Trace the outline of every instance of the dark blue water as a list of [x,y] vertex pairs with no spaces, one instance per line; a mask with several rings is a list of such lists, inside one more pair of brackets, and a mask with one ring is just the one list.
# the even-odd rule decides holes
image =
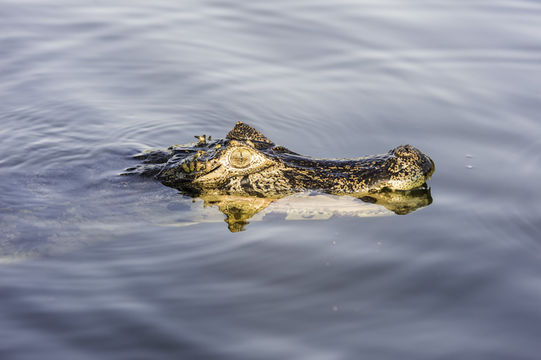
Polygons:
[[[541,349],[541,190],[541,2],[521,0],[483,1],[163,1],[5,1],[0,1],[0,331],[0,359],[540,359]],[[238,120],[251,124],[280,145],[314,157],[352,157],[385,152],[401,143],[415,144],[435,161],[437,170],[431,181],[433,204],[405,216],[365,217],[336,217],[320,221],[254,220],[240,232],[230,233],[219,211],[152,180],[118,176],[123,169],[137,163],[129,156],[144,149],[188,142],[203,133],[222,138]],[[206,216],[218,221],[197,221]]]

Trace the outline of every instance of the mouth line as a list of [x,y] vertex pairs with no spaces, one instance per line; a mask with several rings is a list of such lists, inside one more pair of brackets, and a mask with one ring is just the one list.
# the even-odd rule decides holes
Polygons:
[[[191,180],[198,183],[204,183],[207,181],[198,179],[195,177],[203,173],[201,170],[200,172],[189,174],[193,177],[192,178]],[[219,169],[222,165],[220,164],[218,164],[215,168],[208,172],[207,172],[202,176],[206,176],[211,174]]]

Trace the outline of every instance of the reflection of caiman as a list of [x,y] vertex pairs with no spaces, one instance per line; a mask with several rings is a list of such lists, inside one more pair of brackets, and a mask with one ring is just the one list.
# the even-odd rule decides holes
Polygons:
[[[223,211],[226,207],[223,200],[232,196],[265,198],[273,201],[294,193],[313,190],[336,195],[350,195],[365,201],[385,204],[384,198],[405,199],[402,203],[394,201],[387,207],[396,213],[402,214],[410,212],[431,202],[430,193],[426,186],[426,181],[434,171],[434,162],[411,145],[401,145],[385,154],[355,159],[341,159],[337,160],[315,159],[297,154],[281,146],[277,146],[258,131],[239,121],[225,138],[212,141],[204,135],[197,137],[199,142],[188,145],[176,145],[164,150],[148,150],[134,157],[143,160],[143,164],[126,170],[126,174],[137,174],[153,176],[164,184],[178,189],[185,194],[207,198],[211,196],[222,196],[221,201],[205,202],[216,204]],[[420,196],[422,201],[410,201]],[[393,192],[392,196],[383,194]]]
[[[202,195],[201,198],[206,205],[216,206],[226,217],[225,221],[228,225],[229,230],[233,232],[243,230],[248,221],[257,221],[270,219],[299,220],[326,220],[335,216],[364,217],[376,217],[397,214],[406,214],[422,207],[429,205],[432,201],[429,188],[425,187],[406,191],[382,191],[363,196],[359,199],[349,196],[338,196],[319,193],[303,193],[290,195],[282,198],[262,198],[250,196],[224,195]],[[205,213],[191,220],[197,222],[210,222],[223,219],[214,219],[210,213]]]

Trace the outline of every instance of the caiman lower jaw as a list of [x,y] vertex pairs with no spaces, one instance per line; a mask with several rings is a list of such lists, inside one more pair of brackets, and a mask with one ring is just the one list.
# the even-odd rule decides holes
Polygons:
[[391,179],[387,181],[383,189],[387,189],[395,191],[408,191],[417,189],[426,186],[427,181],[430,177],[431,173],[430,174],[422,175],[415,179],[410,179],[406,180],[402,179]]

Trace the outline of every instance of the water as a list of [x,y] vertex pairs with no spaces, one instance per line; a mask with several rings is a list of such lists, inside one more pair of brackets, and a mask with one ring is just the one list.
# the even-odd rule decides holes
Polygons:
[[[541,258],[540,227],[541,129],[541,3],[534,1],[389,1],[156,1],[150,2],[4,1],[0,5],[0,290],[0,358],[5,359],[419,359],[538,359],[541,352]],[[433,204],[405,216],[337,217],[320,221],[254,220],[241,232],[231,233],[224,221],[183,223],[193,213],[221,216],[216,208],[206,208],[155,181],[117,176],[125,168],[136,164],[129,156],[143,149],[187,142],[203,133],[222,138],[238,120],[245,121],[279,144],[300,153],[318,157],[353,157],[384,152],[401,143],[411,143],[429,155],[438,166],[431,182]]]

